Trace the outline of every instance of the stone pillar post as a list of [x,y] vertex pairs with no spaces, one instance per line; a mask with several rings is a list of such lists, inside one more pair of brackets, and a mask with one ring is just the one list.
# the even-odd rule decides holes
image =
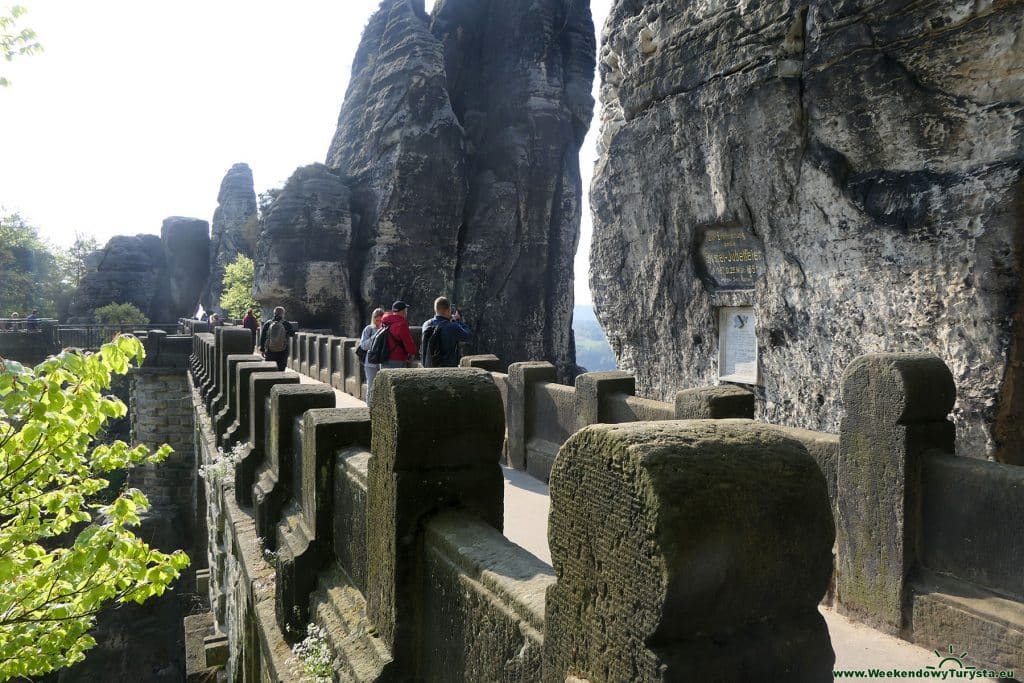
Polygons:
[[339,449],[356,446],[370,447],[370,418],[367,408],[308,409],[301,419],[301,448],[293,453],[294,463],[292,500],[277,528],[278,561],[275,588],[275,608],[277,621],[283,633],[300,633],[308,620],[309,597],[317,582],[317,575],[330,553],[332,529],[332,495],[334,456]]
[[202,333],[197,336],[199,343],[199,347],[196,372],[194,376],[194,384],[201,394],[202,387],[207,380],[209,373],[209,363],[212,356],[213,340],[213,335],[208,333]]
[[240,354],[250,355],[252,351],[251,332],[245,328],[237,327],[223,327],[218,327],[218,339],[220,343],[216,359],[216,376],[213,388],[207,402],[207,407],[212,420],[227,402],[228,366],[227,359],[229,355]]
[[332,343],[331,354],[332,352],[332,371],[330,381],[330,385],[337,390],[344,392],[345,364],[345,360],[346,356],[345,351],[347,342],[352,341],[346,338],[335,338]]
[[718,386],[703,387],[679,391],[674,398],[675,418],[680,419],[712,419],[743,418],[754,419],[754,396],[752,392],[733,385],[720,385]]
[[533,384],[541,382],[557,382],[557,369],[551,363],[540,361],[525,362],[513,363],[509,366],[506,414],[508,437],[508,465],[518,470],[526,470],[526,444],[528,439],[527,428],[532,415],[532,402],[530,396]]
[[826,625],[817,607],[830,581],[834,532],[825,479],[803,446],[769,426],[748,422],[693,421],[597,424],[577,432],[563,446],[551,472],[549,538],[556,584],[547,590],[543,674],[544,683],[586,682],[714,680],[814,681],[831,680],[834,658]]
[[361,363],[355,351],[358,341],[354,339],[346,339],[344,344],[345,364],[345,378],[343,391],[348,394],[357,398],[362,399],[362,374],[363,372]]
[[224,327],[215,327],[212,333],[213,337],[212,349],[208,349],[208,363],[203,383],[200,390],[204,405],[209,409],[209,401],[215,393],[215,387],[219,368],[218,361],[222,344],[222,339],[221,337]]
[[311,345],[312,335],[308,333],[303,333],[299,332],[295,337],[293,341],[299,345],[299,364],[298,373],[308,375],[311,362]]
[[276,535],[275,530],[285,504],[291,495],[293,486],[293,454],[296,447],[296,421],[310,408],[334,408],[337,400],[332,388],[318,384],[294,384],[272,386],[266,405],[267,428],[264,461],[258,467],[253,485],[253,510],[257,534],[265,539],[265,546],[272,551],[276,548]]
[[289,356],[287,363],[287,367],[297,372],[300,370],[300,356],[301,352],[299,342],[298,344],[299,335],[304,334],[300,332],[294,336],[288,346]]
[[949,371],[940,358],[930,354],[883,354],[864,355],[854,360],[842,377],[842,395],[845,411],[840,430],[836,493],[838,542],[836,599],[838,610],[889,634],[901,635],[907,627],[904,616],[910,598],[906,580],[915,567],[920,530],[920,475],[922,455],[930,449],[954,453],[955,429],[947,417],[955,401],[955,384]]
[[426,516],[457,507],[474,514],[500,531],[502,527],[503,479],[499,463],[505,426],[500,393],[489,374],[479,369],[416,369],[412,370],[383,370],[375,377],[375,399],[372,409],[372,452],[368,474],[368,563],[367,618],[377,628],[383,642],[395,653],[396,680],[405,680],[414,674],[410,643],[417,642],[416,630],[419,583],[416,571],[418,539]]
[[265,406],[271,390],[276,384],[299,384],[299,378],[295,373],[276,372],[259,372],[251,374],[249,378],[249,423],[248,434],[249,446],[246,452],[235,468],[235,492],[236,502],[241,506],[252,506],[252,488],[255,480],[257,468],[262,464],[264,459],[269,418],[265,413]]
[[223,398],[221,410],[210,418],[218,446],[223,446],[227,429],[235,419],[237,408],[236,398],[237,394],[236,382],[238,365],[242,363],[261,362],[262,357],[251,354],[231,354],[226,357],[226,384],[222,394]]
[[607,397],[613,394],[635,395],[635,379],[632,374],[620,371],[605,371],[584,373],[576,377],[575,384],[575,410],[577,418],[577,429],[581,429],[586,426],[608,421],[605,414],[603,405]]
[[337,362],[338,358],[337,351],[341,343],[341,337],[330,336],[327,340],[327,345],[325,350],[326,356],[326,360],[322,362],[320,381],[332,387],[332,379],[338,368]]
[[495,354],[478,354],[463,356],[460,360],[460,367],[477,367],[489,371],[500,372],[502,368],[500,360]]
[[242,362],[235,366],[235,393],[232,403],[234,414],[233,421],[226,431],[222,439],[222,447],[226,450],[230,450],[238,443],[248,441],[250,421],[249,417],[250,411],[249,393],[250,389],[250,377],[253,373],[264,372],[277,372],[277,366],[275,362],[255,361],[253,362]]

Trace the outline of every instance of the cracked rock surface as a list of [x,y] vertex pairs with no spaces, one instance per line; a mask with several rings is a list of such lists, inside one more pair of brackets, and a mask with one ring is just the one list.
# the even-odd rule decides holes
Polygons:
[[[356,335],[374,307],[402,298],[411,304],[414,321],[430,317],[435,296],[448,295],[474,329],[474,348],[497,354],[504,363],[543,358],[555,363],[565,378],[575,373],[575,354],[571,331],[573,259],[579,236],[581,193],[578,154],[593,111],[592,86],[595,46],[589,3],[558,0],[512,3],[501,0],[446,0],[436,2],[430,17],[412,0],[385,0],[367,25],[353,65],[352,77],[326,164],[350,191],[351,222],[344,253],[332,255],[345,271],[333,300],[309,298],[297,281],[287,282],[288,262],[282,258],[273,272],[257,258],[257,298],[266,307],[276,303],[270,293],[290,299],[321,326]],[[274,252],[276,239],[292,239],[280,231],[262,235],[258,255]],[[310,249],[318,251],[316,234],[335,231],[333,226],[315,227],[315,215],[310,223]]]
[[[599,55],[602,96],[600,154],[592,189],[594,224],[591,285],[599,316],[622,367],[637,372],[639,391],[662,399],[679,389],[717,381],[717,306],[754,305],[762,381],[758,404],[760,417],[795,426],[835,432],[841,411],[838,379],[856,355],[879,351],[931,351],[948,363],[959,387],[955,414],[960,454],[1018,462],[1023,455],[1024,366],[1024,299],[1021,295],[1024,240],[1024,4],[1018,0],[971,2],[936,0],[917,2],[818,1],[704,2],[618,0],[608,18]],[[763,250],[763,266],[747,289],[726,289],[703,271],[697,254],[706,235],[742,227]]]
[[257,203],[252,172],[246,163],[236,163],[228,171],[222,181],[218,195],[218,204],[212,219],[210,241],[210,273],[208,291],[204,293],[202,302],[205,310],[225,315],[219,303],[223,288],[223,279],[226,267],[240,255],[252,258],[255,247],[253,224],[257,217]]

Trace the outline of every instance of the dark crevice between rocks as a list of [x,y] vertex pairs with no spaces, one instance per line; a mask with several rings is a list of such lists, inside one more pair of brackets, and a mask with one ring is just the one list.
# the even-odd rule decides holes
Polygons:
[[995,444],[994,457],[997,461],[1009,464],[1024,465],[1024,431],[1021,427],[1024,422],[1024,177],[1019,176],[1015,189],[1013,214],[1016,218],[1013,241],[1016,255],[1015,261],[1017,286],[1016,292],[1011,295],[1014,299],[1011,309],[1015,309],[1010,327],[1011,335],[1007,351],[1005,369],[997,398],[996,412],[992,432]]
[[[545,323],[543,333],[544,354],[546,358],[557,359],[562,357],[555,345],[558,331],[556,314],[563,303],[559,298],[569,296],[569,311],[568,328],[570,343],[564,365],[558,368],[561,381],[572,382],[578,371],[575,361],[575,345],[572,333],[572,309],[573,293],[571,288],[566,292],[560,291],[558,279],[560,273],[556,272],[555,266],[560,263],[559,253],[564,247],[560,230],[563,221],[564,187],[566,169],[571,160],[563,154],[553,193],[551,207],[547,229],[547,266],[544,271],[545,285]],[[568,260],[570,270],[574,267],[574,258]]]
[[807,98],[806,77],[806,63],[807,37],[810,31],[810,20],[809,8],[805,5],[798,9],[790,32],[785,39],[792,42],[788,45],[784,44],[784,49],[792,50],[793,58],[800,60],[800,70],[796,77],[799,112],[800,146],[795,171],[795,180],[790,189],[789,202],[793,203],[796,199],[797,188],[801,185],[803,166],[811,136],[809,110]]

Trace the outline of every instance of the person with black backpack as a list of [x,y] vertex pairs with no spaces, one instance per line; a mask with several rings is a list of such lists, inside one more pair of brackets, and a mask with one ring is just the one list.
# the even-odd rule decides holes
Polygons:
[[461,319],[459,312],[452,307],[449,300],[443,296],[437,298],[434,303],[435,316],[423,324],[421,342],[422,363],[424,368],[439,367],[458,367],[460,358],[459,342],[472,338],[472,331]]
[[285,309],[279,306],[274,309],[273,319],[264,323],[260,336],[259,349],[262,353],[265,360],[276,362],[279,371],[284,371],[286,366],[289,353],[289,338],[295,336],[295,331],[290,322],[284,320]]
[[362,332],[359,346],[356,349],[356,354],[362,360],[367,387],[365,400],[369,408],[371,404],[371,391],[374,378],[380,368],[380,364],[370,362],[368,354],[371,347],[371,342],[374,335],[381,327],[381,320],[385,313],[384,309],[378,307],[371,313],[371,324],[367,325]]

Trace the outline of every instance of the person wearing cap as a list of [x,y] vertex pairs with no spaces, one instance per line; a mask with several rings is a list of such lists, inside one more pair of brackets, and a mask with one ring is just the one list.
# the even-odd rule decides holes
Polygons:
[[394,301],[390,312],[385,314],[381,320],[381,325],[388,328],[388,351],[387,360],[381,364],[381,369],[396,368],[404,368],[409,366],[409,362],[415,360],[417,356],[417,348],[410,332],[408,320],[408,304],[402,300]]

